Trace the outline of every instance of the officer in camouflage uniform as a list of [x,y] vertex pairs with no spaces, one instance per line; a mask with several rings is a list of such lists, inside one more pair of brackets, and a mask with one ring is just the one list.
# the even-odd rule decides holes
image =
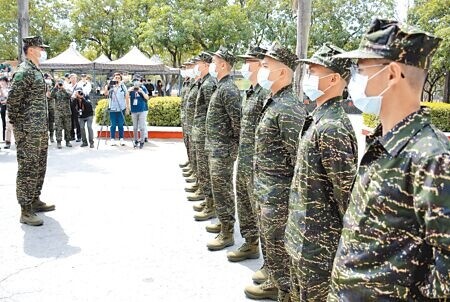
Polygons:
[[66,142],[66,147],[72,147],[70,142],[71,120],[71,108],[70,106],[71,96],[64,87],[64,83],[61,79],[53,89],[51,93],[51,98],[55,105],[55,122],[56,134],[57,148],[60,149],[62,148],[61,144],[62,138],[62,132],[64,129],[64,138]]
[[8,99],[7,106],[10,122],[13,126],[14,136],[16,140],[18,168],[16,187],[17,198],[22,210],[20,222],[34,226],[43,225],[43,220],[37,216],[34,212],[50,211],[55,209],[54,205],[48,205],[40,200],[40,196],[45,176],[47,163],[48,139],[48,106],[46,96],[46,86],[42,72],[38,67],[39,63],[46,58],[45,50],[48,46],[44,44],[39,36],[23,38],[23,48],[27,59],[19,65],[18,69],[14,75]]
[[191,73],[194,62],[190,61],[184,63],[185,67],[185,75],[186,75],[181,92],[180,117],[181,124],[183,132],[183,137],[188,157],[188,164],[182,164],[183,172],[186,172],[191,170],[189,165],[190,161],[189,144],[189,138],[186,132],[186,113],[185,111],[186,107],[187,95],[193,83],[193,80],[191,76]]
[[290,187],[296,161],[298,137],[305,121],[306,113],[303,103],[295,96],[292,85],[293,74],[298,64],[298,57],[286,48],[281,47],[278,43],[274,43],[266,54],[258,75],[258,83],[264,88],[271,90],[271,96],[264,104],[256,130],[255,143],[254,174],[254,193],[260,208],[260,231],[266,245],[266,254],[265,265],[269,276],[268,280],[257,286],[249,286],[245,288],[245,294],[251,299],[262,299],[267,298],[282,301],[289,299],[290,284],[289,269],[289,258],[284,245],[284,232],[288,216],[288,204]]
[[257,223],[256,208],[255,199],[253,195],[253,162],[256,125],[263,106],[263,102],[268,95],[268,91],[262,88],[257,82],[257,75],[261,66],[261,62],[267,49],[250,46],[246,54],[238,56],[246,61],[241,71],[243,77],[251,81],[252,87],[247,93],[247,96],[242,105],[241,128],[238,155],[236,181],[236,189],[237,197],[236,201],[240,232],[245,241],[238,250],[227,253],[228,260],[233,262],[259,258],[259,233]]
[[200,204],[194,206],[194,210],[201,211],[193,217],[200,222],[214,217],[215,213],[214,203],[211,186],[211,180],[209,170],[208,154],[206,150],[205,142],[206,138],[206,130],[205,126],[208,107],[212,96],[217,86],[217,82],[209,73],[209,66],[212,61],[212,54],[203,51],[199,56],[198,69],[200,72],[199,92],[196,100],[192,131],[192,139],[195,145],[195,151],[197,167],[197,171],[196,173],[199,186],[204,195],[206,200]]
[[311,101],[316,101],[316,108],[307,119],[299,142],[296,165],[289,200],[289,216],[285,233],[286,248],[291,259],[291,301],[326,301],[330,282],[332,266],[342,227],[342,218],[347,208],[351,187],[356,171],[358,158],[356,137],[351,123],[341,104],[343,91],[350,77],[351,59],[332,58],[344,51],[326,42],[309,60],[300,60],[309,65],[303,81],[303,90]]
[[[184,106],[184,97],[186,93],[189,82],[189,77],[187,76],[186,63],[183,63],[180,68],[180,75],[183,80],[183,81],[180,93],[180,100],[181,98],[180,107],[180,116],[181,126],[184,127],[183,118],[184,120],[184,114],[183,110]],[[178,164],[180,168],[184,169],[188,167],[189,163],[187,160],[186,162]],[[184,141],[186,149],[187,149],[187,141],[185,135],[184,137]]]
[[362,159],[354,182],[348,209],[344,217],[342,233],[333,266],[331,288],[327,301],[449,301],[450,294],[450,142],[446,136],[432,125],[429,109],[420,107],[421,93],[431,58],[438,46],[440,39],[412,27],[404,26],[395,21],[375,19],[363,38],[358,50],[342,54],[337,57],[358,59],[349,86],[349,92],[355,105],[364,112],[380,115],[381,124],[375,130],[374,134],[368,138],[366,151]]
[[221,231],[214,240],[210,241],[207,245],[209,250],[220,250],[226,247],[234,244],[233,232],[235,219],[235,210],[233,186],[233,170],[239,141],[241,101],[239,89],[235,84],[230,74],[233,65],[235,61],[234,55],[225,47],[220,47],[218,51],[214,53],[213,59],[209,67],[211,75],[218,79],[217,89],[214,92],[211,98],[207,114],[206,123],[206,147],[208,151],[212,189],[217,215],[221,224]]

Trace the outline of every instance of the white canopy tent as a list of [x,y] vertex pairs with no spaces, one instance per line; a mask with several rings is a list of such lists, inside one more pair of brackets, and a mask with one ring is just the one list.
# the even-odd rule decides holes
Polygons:
[[102,54],[102,55],[98,57],[98,58],[93,61],[93,63],[106,63],[112,61],[104,54]]
[[60,54],[40,64],[40,68],[46,70],[87,70],[92,69],[92,62],[79,53],[76,49],[76,45],[73,41],[66,50]]

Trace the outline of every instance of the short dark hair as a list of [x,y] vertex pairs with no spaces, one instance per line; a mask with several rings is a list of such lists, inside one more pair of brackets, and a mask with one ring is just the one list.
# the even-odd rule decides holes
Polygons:
[[24,45],[23,47],[23,51],[26,55],[29,48],[29,45]]

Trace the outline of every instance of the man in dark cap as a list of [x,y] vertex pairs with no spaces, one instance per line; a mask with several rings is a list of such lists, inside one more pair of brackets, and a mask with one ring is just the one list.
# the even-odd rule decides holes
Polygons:
[[190,170],[189,159],[189,146],[187,134],[185,132],[185,110],[186,94],[190,87],[191,83],[191,79],[189,75],[189,71],[191,68],[191,62],[184,62],[181,67],[180,74],[183,79],[182,87],[181,89],[180,96],[181,100],[180,105],[180,117],[181,125],[183,132],[183,136],[184,142],[188,157],[187,161],[179,165],[183,170],[183,172]]
[[303,82],[303,89],[310,100],[316,102],[316,108],[311,114],[302,130],[302,136],[299,142],[295,172],[291,186],[289,205],[289,216],[285,233],[286,249],[291,258],[291,301],[326,301],[329,287],[333,260],[337,247],[342,226],[342,218],[347,208],[351,185],[356,171],[358,158],[356,137],[351,123],[341,104],[343,91],[350,77],[351,60],[332,57],[344,51],[330,43],[326,43],[309,59],[300,61],[309,64]]
[[63,138],[62,132],[64,129],[64,138],[66,142],[66,147],[72,147],[70,142],[71,120],[71,96],[64,87],[64,81],[60,79],[51,92],[51,97],[55,104],[55,124],[57,147],[59,149],[63,148],[61,143]]
[[43,225],[43,220],[37,216],[35,212],[50,211],[55,209],[55,205],[48,205],[40,200],[40,196],[45,176],[47,164],[48,140],[48,105],[46,95],[46,85],[43,74],[37,66],[47,58],[45,49],[49,46],[43,44],[42,37],[35,36],[23,38],[23,48],[26,58],[24,62],[20,64],[18,69],[14,75],[7,103],[9,118],[14,127],[14,136],[16,140],[18,168],[16,187],[16,195],[22,210],[19,222],[34,226]]
[[235,205],[233,187],[233,170],[239,141],[240,125],[241,100],[239,90],[230,74],[235,61],[234,55],[225,47],[221,47],[214,53],[212,61],[209,67],[209,74],[218,80],[217,88],[211,98],[207,114],[206,123],[206,147],[208,151],[209,157],[210,172],[212,189],[217,215],[219,219],[221,229],[216,238],[207,244],[208,250],[221,250],[234,244],[234,239]]
[[197,168],[196,174],[200,192],[205,196],[205,201],[198,205],[194,205],[194,210],[199,211],[194,217],[197,221],[203,221],[215,217],[215,210],[210,177],[208,155],[205,144],[206,136],[206,118],[209,105],[212,96],[217,86],[216,80],[209,73],[209,66],[212,62],[212,55],[206,52],[202,52],[198,57],[198,61],[195,70],[198,70],[200,78],[199,85],[199,89],[196,101],[192,126],[191,137],[194,144]]
[[396,21],[375,19],[363,38],[358,50],[342,54],[336,57],[357,59],[349,86],[349,92],[355,105],[364,112],[379,115],[381,123],[367,141],[368,145],[359,167],[353,186],[348,209],[343,219],[342,234],[334,262],[331,286],[328,301],[444,301],[450,298],[450,148],[450,143],[443,133],[432,125],[429,109],[420,106],[422,90],[431,58],[438,46],[440,39],[413,27],[404,26]]
[[245,288],[245,294],[251,299],[263,299],[267,298],[282,301],[289,298],[290,285],[289,264],[289,258],[284,245],[284,232],[288,216],[288,204],[290,187],[293,175],[297,152],[297,142],[307,114],[303,104],[294,93],[292,85],[294,71],[299,63],[296,55],[286,48],[274,43],[266,53],[257,77],[259,85],[270,91],[270,96],[263,107],[256,130],[254,164],[254,193],[260,208],[260,232],[266,246],[266,255],[265,264],[269,279],[257,286],[249,286]]
[[256,207],[255,200],[253,196],[253,162],[256,126],[262,109],[263,103],[267,96],[268,91],[262,88],[257,82],[257,76],[258,72],[261,67],[261,62],[267,50],[260,47],[250,46],[245,54],[238,57],[246,61],[241,70],[243,77],[251,82],[251,88],[247,91],[247,95],[242,104],[241,128],[238,155],[236,181],[236,202],[241,236],[245,239],[244,244],[235,251],[231,251],[227,255],[228,260],[234,262],[241,261],[247,259],[254,259],[259,258],[259,233],[257,223]]

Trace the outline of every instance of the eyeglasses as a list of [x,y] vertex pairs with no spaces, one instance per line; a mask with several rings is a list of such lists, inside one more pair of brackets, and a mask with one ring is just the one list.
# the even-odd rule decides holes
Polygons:
[[[353,77],[357,74],[360,74],[362,70],[370,68],[377,67],[386,66],[390,64],[390,62],[386,62],[386,63],[370,65],[361,67],[360,66],[356,64],[352,64],[350,68],[351,76],[352,77]],[[405,77],[403,73],[401,73],[401,77],[404,78],[406,78]]]

